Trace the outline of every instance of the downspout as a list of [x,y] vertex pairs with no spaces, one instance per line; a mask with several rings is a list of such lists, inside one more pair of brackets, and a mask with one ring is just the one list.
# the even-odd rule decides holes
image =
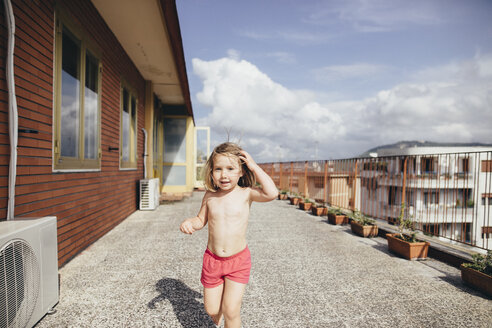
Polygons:
[[10,0],[4,0],[5,14],[8,27],[8,48],[6,61],[7,61],[6,67],[7,71],[6,73],[9,102],[9,126],[10,154],[8,196],[7,220],[11,220],[14,218],[15,202],[15,189],[16,175],[17,155],[18,133],[18,116],[15,92],[14,67],[14,52],[15,30],[15,21],[12,6]]
[[147,150],[147,137],[148,139],[147,130],[146,132],[145,128],[142,128],[144,135],[144,179],[147,179],[147,159],[148,155]]

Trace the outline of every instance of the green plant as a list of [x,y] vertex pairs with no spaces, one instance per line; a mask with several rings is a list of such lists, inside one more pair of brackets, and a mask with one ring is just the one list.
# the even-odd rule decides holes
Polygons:
[[314,203],[314,201],[310,200],[312,199],[306,198],[304,199],[304,203]]
[[364,226],[369,225],[373,225],[375,224],[375,220],[366,216],[359,211],[357,210],[355,210],[350,217],[359,224]]
[[[411,219],[406,216],[405,211],[405,203],[402,203],[400,211],[400,213],[397,219],[398,227],[398,232],[397,237],[405,241],[413,243],[413,242],[417,242],[416,233],[414,227],[414,223]],[[405,231],[409,230],[412,232],[407,232]]]
[[345,215],[345,213],[338,207],[330,207],[328,211],[330,214],[337,215]]
[[326,205],[324,203],[320,203],[316,202],[314,204],[315,207],[320,208],[326,208]]
[[486,274],[490,276],[492,276],[492,251],[490,250],[489,250],[486,255],[478,254],[476,254],[472,255],[472,263],[464,263],[463,266],[466,267],[479,271]]
[[467,207],[470,208],[470,207],[474,207],[474,201],[470,199],[467,201]]
[[281,191],[280,189],[280,194],[287,194],[288,192],[288,190],[286,190],[282,189]]

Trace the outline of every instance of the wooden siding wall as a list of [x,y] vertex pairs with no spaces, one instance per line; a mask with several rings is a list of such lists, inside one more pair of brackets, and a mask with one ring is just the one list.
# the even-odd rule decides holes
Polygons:
[[[143,176],[143,156],[144,99],[145,81],[90,1],[86,0],[70,1],[58,1],[75,22],[102,49],[102,99],[101,132],[102,159],[100,172],[56,173],[52,172],[53,75],[54,43],[54,1],[12,0],[16,23],[15,58],[15,77],[19,119],[19,127],[37,130],[39,134],[19,134],[15,216],[27,217],[58,216],[58,254],[60,267],[77,254],[109,231],[138,208],[138,182]],[[138,169],[129,171],[119,170],[119,151],[109,151],[109,147],[119,147],[120,95],[120,78],[125,79],[137,93],[138,101],[137,125]],[[8,98],[5,76],[5,67],[8,35],[3,4],[0,5],[0,114],[0,219],[6,218],[8,190],[9,141],[8,132]]]

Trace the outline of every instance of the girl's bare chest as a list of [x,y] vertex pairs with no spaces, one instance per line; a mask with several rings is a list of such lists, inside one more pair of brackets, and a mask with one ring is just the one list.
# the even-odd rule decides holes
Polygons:
[[209,216],[225,218],[228,217],[232,218],[237,217],[241,217],[249,214],[249,203],[245,197],[230,197],[226,198],[218,198],[212,199],[207,203],[208,211]]

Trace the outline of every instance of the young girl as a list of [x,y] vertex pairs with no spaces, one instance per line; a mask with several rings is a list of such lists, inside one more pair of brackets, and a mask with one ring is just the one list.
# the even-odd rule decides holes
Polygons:
[[[203,198],[201,207],[196,217],[187,219],[182,222],[180,229],[183,233],[190,234],[202,228],[208,223],[208,243],[203,259],[203,267],[201,277],[201,281],[204,287],[204,308],[218,326],[224,315],[226,328],[241,327],[240,310],[245,287],[249,280],[251,265],[250,253],[246,241],[246,233],[250,208],[252,201],[265,202],[275,199],[278,195],[278,191],[274,183],[268,175],[256,164],[251,156],[236,144],[227,142],[220,145],[215,148],[205,166],[205,185],[207,190]],[[254,187],[256,182],[261,184],[262,188]]]

